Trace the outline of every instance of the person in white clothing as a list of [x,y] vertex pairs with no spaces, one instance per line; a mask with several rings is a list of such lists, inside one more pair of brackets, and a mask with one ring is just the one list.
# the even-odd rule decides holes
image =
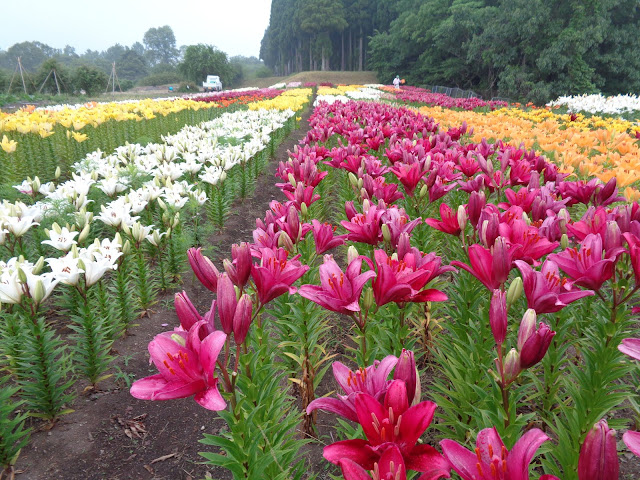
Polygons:
[[398,75],[394,78],[393,83],[393,84],[396,90],[399,90],[400,88],[400,77]]

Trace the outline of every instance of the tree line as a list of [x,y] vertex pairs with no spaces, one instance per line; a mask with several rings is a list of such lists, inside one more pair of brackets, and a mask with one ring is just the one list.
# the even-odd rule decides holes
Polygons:
[[[59,49],[37,41],[16,43],[5,50],[0,50],[0,93],[6,92],[13,77],[11,91],[16,93],[24,90],[17,66],[19,57],[27,76],[26,82],[28,93],[34,93],[42,88],[43,93],[57,93],[59,87],[63,94],[81,91],[94,95],[105,90],[115,61],[119,85],[125,90],[137,85],[193,84],[200,85],[208,73],[220,75],[225,88],[236,85],[248,76],[268,76],[272,74],[257,57],[230,56],[213,46],[202,44],[177,47],[174,33],[170,26],[151,28],[144,34],[142,41],[129,46],[124,46],[118,43],[103,51],[87,50],[83,53],[78,53],[75,48],[69,45]],[[55,70],[56,76],[50,75]]]
[[442,85],[474,90],[488,97],[498,96],[541,103],[560,95],[602,92],[608,94],[640,92],[640,3],[636,0],[273,0],[270,23],[263,37],[260,54],[266,65],[283,74],[313,69],[360,70],[366,68],[376,71],[380,82],[387,83],[398,73],[410,84],[423,86]]

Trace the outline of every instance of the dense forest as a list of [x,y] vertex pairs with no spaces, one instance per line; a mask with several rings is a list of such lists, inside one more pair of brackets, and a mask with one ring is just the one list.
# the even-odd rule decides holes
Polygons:
[[261,57],[269,67],[282,74],[315,69],[354,70],[370,69],[376,71],[381,82],[388,84],[397,73],[414,85],[445,85],[474,90],[488,97],[497,96],[542,102],[561,95],[601,92],[608,94],[640,92],[640,4],[639,0],[273,0],[270,22],[261,44]]

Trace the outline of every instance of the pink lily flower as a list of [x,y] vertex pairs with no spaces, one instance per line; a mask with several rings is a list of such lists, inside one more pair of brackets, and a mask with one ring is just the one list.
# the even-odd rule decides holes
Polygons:
[[624,250],[622,247],[615,249],[608,253],[607,257],[603,258],[603,242],[600,235],[590,234],[582,241],[580,251],[576,248],[569,248],[562,252],[557,254],[549,254],[548,259],[554,261],[573,281],[577,285],[583,286],[596,291],[600,289],[604,282],[610,279],[613,275],[618,253]]
[[[452,440],[446,439],[440,442],[444,456],[450,463],[454,471],[464,480],[494,480],[498,478],[509,480],[529,480],[529,464],[540,445],[550,438],[537,428],[532,429],[525,433],[516,443],[511,451],[507,450],[495,427],[482,430],[478,433],[474,453]],[[560,480],[552,475],[543,475],[539,480]]]
[[220,331],[215,331],[209,334],[203,339],[199,338],[200,328],[206,321],[197,322],[188,332],[175,331],[159,334],[150,342],[148,347],[151,359],[161,373],[135,381],[131,387],[130,392],[133,397],[144,400],[166,400],[180,398],[184,398],[195,395],[195,401],[207,409],[216,411],[226,409],[226,403],[218,390],[218,378],[214,376],[215,366],[219,354],[225,343],[226,335]]
[[[391,445],[381,456],[378,462],[375,463],[370,477],[369,472],[350,459],[345,459],[338,462],[345,480],[406,480],[406,469],[402,455],[397,446]],[[421,476],[419,480],[424,478],[426,476]]]
[[523,316],[519,329],[517,344],[520,355],[520,368],[523,370],[531,367],[540,362],[546,353],[553,338],[557,332],[551,330],[547,324],[540,322],[536,329],[537,316],[534,310],[528,309]]
[[348,265],[345,275],[331,255],[324,255],[324,264],[319,267],[321,285],[302,285],[298,290],[299,294],[328,310],[348,315],[360,311],[359,301],[363,287],[368,280],[376,276],[375,272],[371,270],[361,274],[362,258],[357,258]]
[[455,270],[450,266],[441,267],[441,258],[432,253],[423,255],[419,250],[413,249],[403,256],[401,261],[388,256],[384,250],[375,250],[374,255],[378,274],[372,283],[375,300],[378,307],[391,302],[401,303],[408,302],[447,301],[447,297],[444,293],[436,289],[422,289],[432,280],[443,272]]
[[345,395],[337,394],[337,398],[325,397],[313,400],[308,406],[306,411],[308,416],[316,409],[334,413],[354,422],[358,421],[355,401],[358,393],[366,393],[380,402],[383,400],[390,382],[388,376],[398,362],[398,358],[390,354],[381,361],[377,360],[372,365],[353,371],[340,362],[333,362],[332,367],[335,379]]
[[251,249],[248,243],[242,242],[241,244],[232,244],[232,262],[226,259],[223,262],[225,270],[229,277],[235,285],[242,289],[246,284],[250,276],[252,262],[251,253]]
[[292,202],[298,210],[301,209],[301,204],[305,203],[308,208],[311,204],[320,199],[320,194],[314,194],[314,186],[306,186],[302,182],[298,182],[297,186],[294,192],[283,191],[284,195]]
[[546,237],[541,236],[537,228],[533,226],[529,226],[524,220],[514,220],[510,226],[505,223],[500,224],[499,229],[500,235],[506,238],[512,246],[520,246],[514,250],[514,259],[520,259],[534,265],[539,265],[539,259],[555,250],[560,242],[550,242]]
[[316,254],[320,255],[336,247],[344,244],[345,235],[334,235],[336,229],[337,228],[328,223],[321,224],[317,219],[312,219],[312,231],[316,250]]
[[448,234],[459,236],[461,232],[461,229],[458,223],[457,215],[457,211],[452,210],[446,203],[441,203],[440,208],[441,221],[433,218],[429,218],[425,219],[425,223],[434,228]]
[[197,248],[192,248],[188,249],[187,254],[190,265],[194,273],[203,286],[213,292],[216,292],[217,286],[217,279],[219,275],[219,272],[211,260],[207,257],[202,255],[201,251],[201,247]]
[[395,379],[388,387],[383,404],[370,395],[361,392],[356,398],[356,410],[358,418],[367,439],[356,439],[337,442],[324,448],[323,455],[329,462],[337,464],[342,460],[349,459],[367,470],[372,470],[385,451],[393,445],[397,446],[401,453],[407,469],[431,474],[426,478],[436,479],[444,477],[449,478],[450,464],[432,447],[425,444],[417,444],[418,439],[430,424],[437,406],[434,402],[425,401],[409,408],[405,383]]
[[360,242],[372,245],[377,245],[382,239],[382,233],[380,220],[384,212],[384,209],[379,209],[376,205],[372,205],[362,214],[357,214],[348,221],[341,221],[341,225],[349,232],[347,238],[349,241]]
[[424,167],[424,164],[420,162],[416,162],[411,164],[400,163],[396,163],[390,170],[398,179],[402,184],[405,190],[405,192],[408,196],[413,197],[415,189],[427,171]]
[[541,271],[536,271],[528,264],[520,259],[514,262],[522,275],[524,291],[527,299],[528,308],[534,309],[537,314],[548,313],[554,313],[562,309],[569,304],[579,299],[587,296],[594,295],[593,290],[581,290],[573,287],[572,283],[565,278],[560,277],[558,266],[553,260],[546,260],[542,265]]
[[640,338],[627,338],[622,340],[621,344],[618,346],[618,350],[628,356],[636,360],[640,360]]
[[404,233],[411,234],[412,230],[423,220],[419,217],[413,220],[412,221],[403,208],[400,208],[393,206],[384,211],[383,215],[381,217],[382,224],[386,224],[389,229],[390,237],[390,242],[394,247],[397,246],[400,235]]
[[619,477],[619,463],[616,444],[616,431],[610,428],[605,420],[600,420],[588,433],[581,448],[578,463],[578,476],[579,480],[617,480]]
[[255,284],[261,306],[264,305],[281,295],[287,292],[294,295],[296,288],[291,285],[306,273],[309,267],[300,263],[299,259],[300,254],[288,260],[288,253],[285,249],[279,248],[274,249],[260,248],[261,260],[260,265],[253,265],[251,269],[251,275]]
[[631,260],[631,264],[634,274],[635,285],[637,286],[640,285],[640,239],[635,235],[629,232],[622,235],[627,242],[629,255]]
[[474,276],[490,290],[495,290],[505,283],[508,277],[512,262],[513,250],[508,249],[504,238],[498,237],[495,241],[494,245],[491,249],[487,249],[480,245],[474,244],[469,247],[469,259],[471,266],[465,264],[459,261],[452,261],[451,265],[460,267],[466,270]]
[[625,444],[631,452],[640,457],[640,432],[636,431],[627,431],[623,436],[623,440]]

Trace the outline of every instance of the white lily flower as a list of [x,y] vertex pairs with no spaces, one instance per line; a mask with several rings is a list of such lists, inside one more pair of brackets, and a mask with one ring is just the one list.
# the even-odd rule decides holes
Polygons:
[[56,249],[66,252],[71,249],[72,245],[77,244],[75,238],[80,232],[71,231],[66,227],[62,227],[60,233],[58,233],[54,230],[49,230],[49,240],[45,240],[40,243],[46,244],[51,246]]
[[22,284],[19,280],[17,270],[12,271],[6,270],[0,274],[0,303],[11,304],[16,304],[20,302],[22,298],[23,292]]
[[31,227],[35,225],[39,225],[40,224],[34,220],[36,219],[32,216],[24,216],[20,218],[12,216],[8,216],[4,218],[4,222],[8,231],[17,237],[22,237]]
[[79,257],[74,257],[72,251],[63,257],[59,258],[49,258],[45,260],[49,265],[56,278],[62,283],[73,286],[77,285],[81,274],[85,271],[78,266]]
[[25,271],[27,279],[27,286],[29,290],[29,294],[33,297],[38,287],[38,282],[40,282],[42,298],[37,299],[40,304],[49,297],[60,280],[56,276],[53,272],[48,272],[38,275],[34,275],[33,273]]
[[114,270],[118,267],[110,258],[103,257],[95,260],[88,258],[84,258],[82,259],[85,269],[84,271],[86,286],[90,287],[102,278],[107,271]]

